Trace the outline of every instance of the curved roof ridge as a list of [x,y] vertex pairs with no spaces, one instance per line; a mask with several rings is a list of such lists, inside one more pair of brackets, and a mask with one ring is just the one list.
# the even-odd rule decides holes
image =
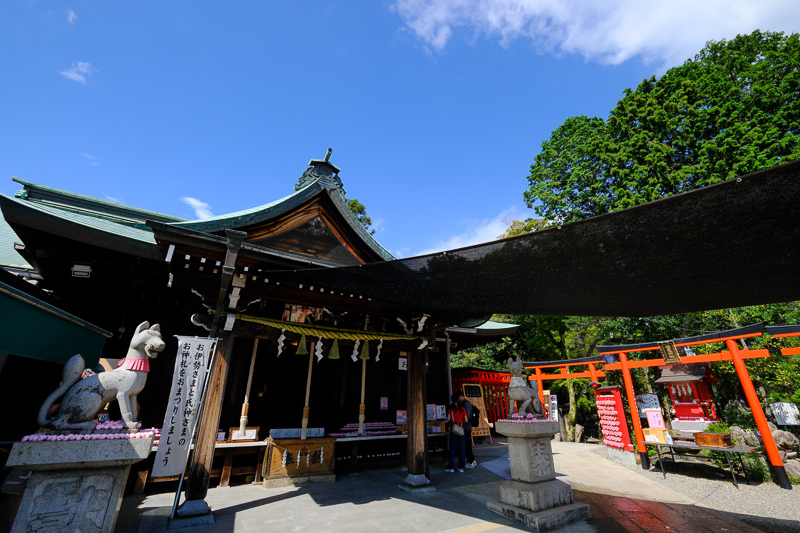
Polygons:
[[[265,211],[269,211],[293,198],[301,195],[311,186],[317,182],[312,182],[306,187],[281,198],[267,203],[233,212],[200,219],[179,221],[170,223],[170,225],[190,229],[194,229],[208,231],[215,231],[225,228],[215,223],[256,214]],[[219,226],[219,229],[203,229],[204,226],[215,227]]]
[[105,200],[31,182],[12,176],[12,181],[17,182],[26,188],[15,195],[22,200],[33,201],[63,209],[76,211],[88,216],[103,216],[99,213],[95,215],[87,213],[73,205],[68,203],[62,204],[57,201],[49,200],[42,198],[30,198],[30,190],[41,191],[54,197],[84,202],[128,213],[130,215],[142,215],[140,220],[153,219],[162,220],[166,222],[178,222],[186,219],[154,211],[139,208],[116,202]]
[[272,217],[277,216],[299,206],[324,191],[328,191],[329,196],[339,212],[348,222],[351,227],[366,244],[383,259],[388,261],[396,259],[386,248],[381,245],[359,221],[346,204],[346,198],[342,189],[331,182],[330,178],[323,176],[315,176],[315,178],[304,182],[303,187],[284,197],[265,204],[234,212],[201,219],[171,223],[168,224],[177,227],[210,233],[257,223]]

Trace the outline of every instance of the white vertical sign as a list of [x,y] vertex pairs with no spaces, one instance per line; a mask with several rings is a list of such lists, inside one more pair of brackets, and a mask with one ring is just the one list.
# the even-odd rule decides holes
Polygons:
[[209,370],[212,349],[217,339],[178,336],[178,354],[176,359],[170,396],[152,472],[153,478],[181,475],[185,467],[194,432],[207,374]]
[[549,397],[549,418],[553,420],[558,421],[558,402],[557,395],[551,394]]

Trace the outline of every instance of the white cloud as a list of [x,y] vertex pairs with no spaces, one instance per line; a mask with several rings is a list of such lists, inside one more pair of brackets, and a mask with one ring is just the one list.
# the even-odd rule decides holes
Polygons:
[[512,220],[523,220],[533,216],[533,212],[524,210],[514,206],[503,211],[493,218],[480,220],[466,221],[467,229],[461,233],[438,242],[429,248],[416,253],[413,255],[424,255],[493,241],[506,231]]
[[800,28],[800,11],[795,0],[670,0],[396,0],[392,8],[404,21],[406,25],[430,50],[443,51],[457,29],[465,29],[471,42],[477,35],[497,39],[503,47],[520,38],[528,38],[539,52],[577,54],[600,63],[616,65],[638,55],[644,62],[656,62],[662,68],[681,64],[700,50],[708,40],[728,39],[755,30],[792,32]]
[[396,258],[401,259],[407,256],[407,254],[410,250],[410,247],[404,247],[393,251],[392,253]]
[[107,195],[105,197],[108,201],[116,203],[123,203],[118,198]]
[[63,71],[59,71],[60,74],[71,80],[86,84],[86,78],[94,71],[90,63],[86,62],[82,62],[78,62],[73,64],[70,68]]
[[99,164],[96,159],[98,159],[94,156],[86,153],[82,153],[81,156],[88,159],[88,163],[92,166],[98,166]]
[[72,24],[77,18],[77,16],[73,9],[69,8],[68,7],[67,13],[67,17],[68,23]]
[[376,233],[380,232],[385,231],[385,219],[383,218],[376,218],[372,220],[372,225],[370,229],[375,230]]
[[185,203],[189,205],[194,211],[195,216],[200,219],[208,218],[214,216],[210,209],[211,207],[209,204],[198,199],[191,197],[181,197],[180,200]]

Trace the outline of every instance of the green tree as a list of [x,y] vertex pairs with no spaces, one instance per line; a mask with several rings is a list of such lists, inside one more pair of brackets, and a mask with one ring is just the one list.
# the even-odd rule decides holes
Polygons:
[[372,219],[367,214],[365,205],[360,202],[357,199],[354,198],[346,200],[347,206],[364,228],[369,231],[370,235],[374,235],[375,229],[371,227],[373,223]]
[[606,121],[599,118],[571,117],[555,130],[531,165],[525,201],[538,215],[556,223],[564,223],[602,214],[733,178],[742,174],[797,159],[800,153],[800,35],[755,31],[731,40],[710,41],[696,56],[658,78],[654,76],[641,82],[635,90],[627,89]]
[[497,237],[497,239],[503,239],[534,232],[547,227],[547,222],[542,219],[527,218],[525,221],[511,220],[507,229],[503,234]]

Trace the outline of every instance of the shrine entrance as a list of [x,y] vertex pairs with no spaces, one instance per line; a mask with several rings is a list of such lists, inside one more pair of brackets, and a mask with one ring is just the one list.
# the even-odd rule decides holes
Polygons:
[[[748,349],[739,347],[742,340],[763,336],[766,332],[778,338],[800,335],[800,326],[767,326],[760,324],[709,334],[665,341],[626,345],[603,345],[596,347],[600,355],[581,359],[526,363],[525,368],[533,372],[528,379],[536,381],[543,406],[548,407],[543,394],[545,382],[551,380],[576,379],[590,379],[595,391],[604,444],[611,448],[627,451],[638,451],[643,469],[650,469],[650,462],[646,447],[645,428],[642,423],[645,414],[638,404],[631,375],[632,369],[654,367],[662,368],[662,376],[655,383],[681,383],[680,389],[676,386],[670,393],[676,413],[675,420],[699,423],[720,421],[706,384],[712,381],[711,364],[724,361],[732,362],[762,439],[767,456],[781,487],[790,491],[792,487],[744,360],[771,357],[769,349]],[[622,371],[624,392],[618,387],[600,387],[600,380],[606,377],[607,371]],[[725,348],[713,353],[695,354],[689,347],[719,343]],[[786,348],[781,350],[783,356],[800,354],[800,348]],[[629,430],[623,402],[627,402],[633,436]],[[687,431],[700,431],[701,427],[688,427]],[[545,373],[549,369],[558,369],[557,373]]]

